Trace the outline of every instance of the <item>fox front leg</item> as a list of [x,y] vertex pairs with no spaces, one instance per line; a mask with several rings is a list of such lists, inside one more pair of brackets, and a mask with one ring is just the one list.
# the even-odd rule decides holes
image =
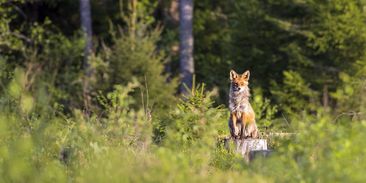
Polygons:
[[241,120],[242,124],[241,129],[241,139],[245,139],[247,137],[246,124],[247,124],[245,120],[247,119],[245,119],[245,115],[244,112],[241,116]]
[[233,129],[232,129],[234,133],[234,137],[237,137],[239,132],[239,130],[237,126],[237,119],[236,112],[234,112],[232,113],[231,114],[232,125]]
[[255,122],[253,123],[252,123],[251,129],[252,127],[251,131],[251,134],[252,138],[259,138],[259,132],[256,124]]

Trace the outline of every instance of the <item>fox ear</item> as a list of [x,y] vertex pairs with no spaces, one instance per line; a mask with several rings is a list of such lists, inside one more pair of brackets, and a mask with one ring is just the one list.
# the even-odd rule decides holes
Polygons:
[[244,72],[241,77],[245,79],[245,80],[249,80],[250,75],[250,71],[248,70]]
[[234,70],[230,70],[230,80],[232,80],[238,77],[238,75]]

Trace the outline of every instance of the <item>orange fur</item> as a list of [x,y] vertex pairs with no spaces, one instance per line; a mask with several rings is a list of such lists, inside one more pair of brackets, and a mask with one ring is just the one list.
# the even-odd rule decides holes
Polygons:
[[241,139],[249,137],[258,138],[258,131],[255,119],[255,114],[253,109],[249,102],[250,93],[248,85],[249,83],[250,72],[248,70],[242,74],[237,74],[235,71],[231,70],[230,73],[231,86],[230,87],[229,107],[231,113],[229,122],[229,126],[232,137],[236,138],[240,137]]

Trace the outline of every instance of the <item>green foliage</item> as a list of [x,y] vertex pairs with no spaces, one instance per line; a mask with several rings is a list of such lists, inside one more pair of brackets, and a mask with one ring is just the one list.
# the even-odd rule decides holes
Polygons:
[[[148,31],[149,24],[145,22],[136,22],[136,26],[141,28],[136,32],[120,32],[121,36],[114,37],[115,45],[110,51],[108,60],[110,60],[110,67],[111,83],[121,84],[125,84],[135,78],[141,83],[142,83],[140,91],[134,94],[135,98],[139,98],[137,104],[148,105],[149,109],[152,105],[155,108],[165,108],[174,103],[175,100],[173,96],[177,87],[177,83],[175,79],[168,82],[168,75],[164,73],[164,64],[166,60],[166,57],[163,51],[157,49],[156,45],[159,40],[160,32],[159,28],[151,31]],[[141,104],[144,102],[148,102],[149,103]]]
[[339,77],[342,82],[342,86],[337,89],[334,93],[333,91],[332,96],[338,100],[337,108],[337,112],[343,113],[341,115],[347,116],[353,119],[362,118],[360,119],[365,119],[365,115],[360,111],[365,111],[366,107],[366,103],[365,99],[364,94],[366,87],[365,79],[366,75],[365,76],[366,65],[364,60],[360,60],[354,64],[354,68],[355,72],[351,74],[349,74],[342,72],[339,75]]
[[252,101],[252,106],[254,110],[255,111],[257,124],[260,128],[268,130],[270,128],[274,128],[274,124],[273,121],[275,120],[275,116],[278,111],[278,106],[276,105],[271,105],[271,101],[267,98],[264,97],[263,94],[262,90],[259,88],[255,88],[254,90],[254,94],[255,94]]
[[[3,142],[0,143],[1,171],[0,170],[1,178],[1,182],[50,182],[48,181],[57,182],[65,182],[67,179],[65,169],[60,162],[56,159],[50,159],[46,160],[42,157],[43,159],[37,158],[36,153],[42,150],[37,148],[38,144],[34,144],[32,137],[28,135],[19,136],[5,143]],[[1,118],[1,124],[12,121],[15,122],[13,116],[9,118]],[[2,134],[8,131],[10,127],[1,126]]]
[[129,83],[126,87],[119,85],[115,86],[115,90],[107,95],[107,97],[101,97],[100,101],[105,109],[103,116],[106,116],[103,118],[99,119],[100,126],[101,125],[109,143],[117,145],[128,145],[133,146],[144,147],[150,144],[152,128],[151,120],[146,110],[140,110],[134,111],[131,107],[136,101],[128,94],[139,86],[139,84],[135,82],[136,83]]
[[[83,50],[83,43],[81,36],[77,36],[69,38],[58,32],[48,18],[43,23],[35,23],[28,27],[24,26],[14,30],[9,28],[0,35],[0,39],[6,40],[1,46],[1,61],[4,65],[1,77],[2,86],[4,89],[13,76],[16,79],[8,87],[21,87],[22,90],[32,93],[33,97],[37,98],[37,95],[43,95],[39,100],[34,100],[40,105],[48,105],[51,103],[60,102],[70,104],[66,107],[69,109],[77,105],[81,100],[80,96],[81,82],[81,75],[82,71],[80,70]],[[22,70],[22,76],[19,76],[18,70]],[[5,23],[9,26],[11,18]],[[45,95],[53,96],[46,99],[44,96]],[[14,96],[14,93],[9,94]]]
[[318,102],[317,97],[318,95],[316,91],[312,90],[309,86],[309,84],[304,81],[300,74],[294,71],[284,71],[284,82],[283,86],[280,86],[275,83],[274,82],[275,88],[272,92],[276,97],[277,102],[282,109],[289,114],[297,113],[305,110],[309,111],[314,110],[319,106],[317,102]]
[[[247,69],[251,69],[251,86],[262,88],[264,96],[279,104],[280,112],[297,113],[296,109],[291,109],[305,106],[306,110],[312,110],[322,104],[323,96],[328,98],[330,107],[335,107],[338,99],[329,94],[341,88],[343,84],[338,77],[341,72],[351,75],[355,72],[354,63],[364,60],[365,48],[365,27],[364,2],[343,0],[335,1],[318,1],[308,0],[304,1],[288,0],[282,1],[268,0],[264,1],[246,0],[240,0],[232,3],[205,1],[194,2],[196,6],[195,17],[195,33],[197,42],[195,46],[195,55],[198,78],[206,82],[210,88],[218,86],[220,90],[220,104],[228,95],[228,84],[227,73],[232,68],[242,72]],[[292,85],[287,86],[291,76],[285,76],[292,72],[296,73],[308,89],[301,91]],[[290,95],[291,104],[296,105],[289,107],[286,95]],[[297,96],[301,92],[298,103],[291,96]],[[278,91],[285,87],[286,93]],[[315,95],[309,97],[309,92]],[[302,105],[306,102],[311,105]]]
[[[194,1],[194,13],[193,30],[195,42],[194,43],[194,51],[195,71],[198,80],[206,83],[208,88],[213,88],[219,85],[219,93],[222,97],[214,99],[220,103],[225,103],[225,100],[228,95],[227,85],[228,81],[229,71],[232,66],[232,61],[229,57],[230,50],[232,49],[230,44],[231,38],[231,29],[229,23],[230,18],[226,13],[229,9],[231,3],[229,3],[222,1],[218,1],[214,2],[206,0],[201,0],[199,1]],[[240,69],[240,72],[244,71],[245,67]],[[235,69],[239,69],[239,68],[232,68]]]
[[[159,182],[163,181],[182,182],[199,182],[206,181],[211,182],[234,181],[240,180],[244,177],[249,177],[252,182],[314,182],[319,181],[324,182],[337,181],[356,182],[366,180],[363,171],[365,163],[364,155],[364,140],[365,121],[340,125],[331,117],[326,114],[310,115],[306,116],[300,121],[293,122],[296,133],[292,138],[285,141],[280,140],[275,152],[271,157],[264,159],[256,159],[249,167],[243,159],[232,151],[228,151],[217,141],[221,134],[226,134],[227,116],[221,108],[211,106],[210,94],[205,92],[202,84],[192,91],[191,95],[170,110],[172,114],[170,118],[171,122],[167,127],[167,132],[162,145],[155,145],[150,143],[152,138],[152,125],[146,115],[144,110],[134,110],[131,106],[135,100],[128,95],[133,89],[140,86],[136,83],[132,83],[126,86],[116,86],[115,90],[104,96],[100,95],[99,100],[106,113],[87,117],[79,111],[75,111],[72,117],[60,116],[56,115],[52,116],[40,113],[37,117],[21,117],[15,112],[9,111],[0,113],[0,166],[1,182],[65,182],[66,180],[76,182],[98,181],[125,182]],[[13,103],[15,111],[19,104]]]
[[278,182],[357,182],[365,180],[365,176],[362,172],[365,164],[365,159],[363,155],[364,151],[362,138],[365,134],[361,132],[366,129],[364,122],[354,123],[349,123],[346,125],[335,125],[329,116],[319,115],[321,116],[309,116],[299,123],[298,132],[288,144],[282,144],[276,153],[272,158],[264,160],[264,159],[254,163],[253,167],[256,167],[253,171],[272,177]]
[[204,85],[202,84],[193,88],[189,95],[178,104],[171,112],[169,120],[164,123],[168,124],[167,133],[166,144],[173,145],[173,147],[185,150],[189,150],[193,146],[211,147],[215,145],[216,137],[220,134],[226,134],[228,127],[227,129],[228,114],[220,107],[212,107],[213,102],[212,102],[210,94],[204,91]]

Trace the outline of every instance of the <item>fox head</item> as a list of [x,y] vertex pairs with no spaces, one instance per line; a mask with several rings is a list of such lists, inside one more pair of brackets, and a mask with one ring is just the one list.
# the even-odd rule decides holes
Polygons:
[[231,90],[235,92],[241,92],[248,88],[250,74],[249,70],[246,71],[242,74],[238,74],[233,70],[230,71],[230,72]]

